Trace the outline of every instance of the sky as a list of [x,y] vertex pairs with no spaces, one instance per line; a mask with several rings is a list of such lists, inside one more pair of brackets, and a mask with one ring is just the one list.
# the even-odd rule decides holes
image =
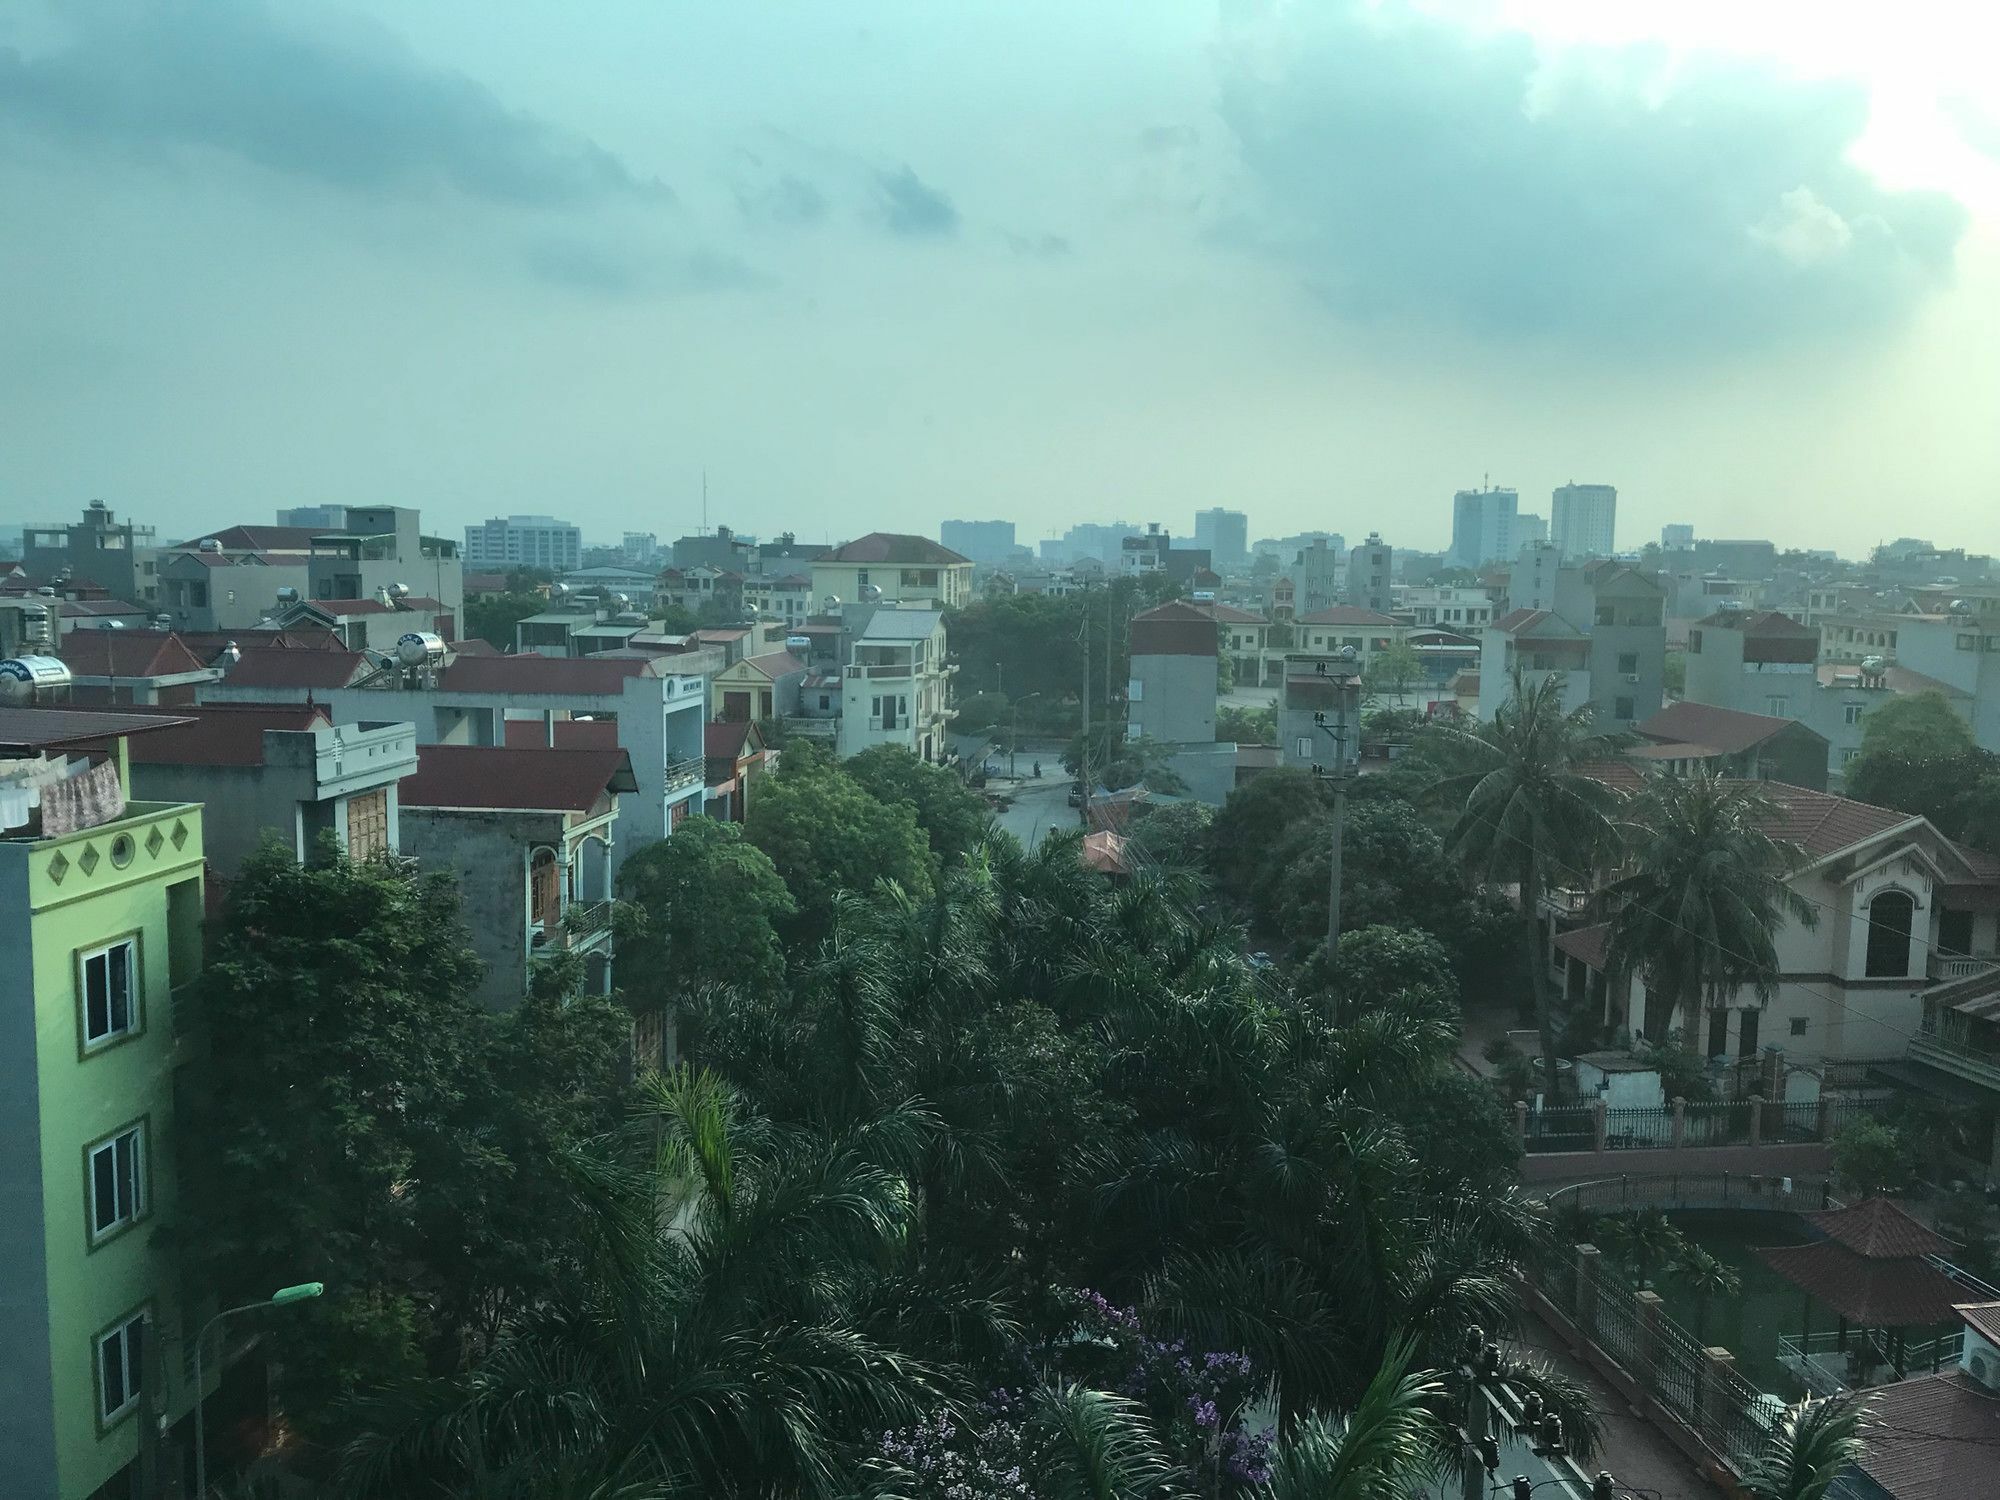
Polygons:
[[1325,528],[1422,549],[1445,544],[1451,492],[1492,479],[1546,514],[1549,489],[1572,480],[1620,487],[1620,546],[1639,546],[1665,523],[1853,553],[1900,534],[2000,551],[2000,89],[1989,78],[2000,18],[1962,0],[1899,0],[1893,28],[1819,4],[1565,0],[843,0],[837,4],[630,0],[492,6],[489,0],[71,0],[0,7],[0,519],[65,519],[95,496],[174,537],[314,503],[409,503],[445,535],[494,513],[555,512],[606,541],[629,529],[676,537],[707,522],[833,541],[874,529],[935,533],[941,517],[1013,517],[1025,543],[1086,519],[1158,520],[1179,533],[1209,504],[1249,511],[1253,537]]

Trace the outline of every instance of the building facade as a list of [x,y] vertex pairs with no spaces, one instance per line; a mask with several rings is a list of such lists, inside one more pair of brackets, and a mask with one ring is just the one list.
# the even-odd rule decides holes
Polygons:
[[1477,568],[1487,563],[1510,559],[1518,547],[1514,526],[1519,503],[1516,489],[1487,487],[1479,490],[1460,490],[1454,494],[1452,534],[1447,560],[1454,567]]
[[1011,559],[1015,546],[1016,523],[1006,520],[946,520],[940,523],[940,541],[942,546],[975,562],[989,565],[1006,563]]
[[1610,557],[1615,553],[1616,488],[1611,485],[1570,483],[1554,489],[1548,539],[1567,557],[1574,560]]
[[1394,607],[1394,591],[1392,583],[1393,549],[1381,539],[1380,533],[1371,532],[1365,541],[1355,546],[1347,556],[1340,602],[1351,607],[1387,614]]
[[853,540],[811,561],[812,589],[824,609],[829,598],[846,603],[894,603],[913,608],[959,608],[972,601],[972,560],[923,536],[877,532]]
[[504,571],[517,567],[541,568],[559,573],[579,568],[582,563],[581,531],[577,526],[546,515],[516,515],[492,518],[465,528],[464,565],[471,568]]
[[26,571],[41,583],[73,582],[94,584],[113,598],[143,607],[158,603],[158,543],[155,528],[117,521],[113,512],[102,500],[92,500],[77,523],[23,526],[21,560]]
[[0,946],[0,1028],[6,1029],[0,1109],[0,1347],[0,1441],[8,1493],[68,1500],[131,1491],[174,1472],[191,1438],[184,1417],[194,1401],[189,1342],[210,1309],[184,1287],[173,1252],[154,1232],[173,1220],[175,1101],[189,1052],[179,995],[201,970],[203,809],[191,803],[125,801],[124,737],[167,727],[171,719],[50,709],[0,709],[0,809],[14,803],[0,828],[0,908],[9,913],[10,940]]
[[1244,512],[1217,507],[1194,512],[1194,537],[1196,547],[1209,549],[1213,567],[1219,571],[1239,567],[1249,559],[1248,519]]
[[843,628],[850,643],[842,677],[842,707],[835,741],[841,759],[881,744],[897,745],[928,761],[943,761],[949,753],[948,731],[952,717],[950,682],[958,667],[946,661],[946,632],[941,611],[865,605],[842,609]]

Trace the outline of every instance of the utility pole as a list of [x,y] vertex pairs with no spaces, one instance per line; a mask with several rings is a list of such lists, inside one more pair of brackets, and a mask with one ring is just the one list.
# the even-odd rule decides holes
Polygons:
[[[1315,669],[1333,688],[1336,704],[1333,724],[1323,710],[1314,712],[1314,727],[1329,736],[1335,747],[1333,770],[1315,764],[1313,773],[1332,787],[1332,826],[1330,850],[1329,908],[1326,945],[1329,979],[1335,968],[1341,928],[1342,867],[1345,802],[1349,773],[1346,747],[1349,735],[1349,707],[1356,694],[1356,679],[1350,674],[1328,673],[1326,662],[1318,662]],[[1343,664],[1352,663],[1351,648],[1343,648]]]
[[1090,643],[1089,638],[1090,606],[1089,589],[1086,583],[1083,593],[1082,626],[1082,645],[1083,681],[1081,699],[1082,736],[1078,772],[1084,795],[1084,821],[1088,822],[1088,808],[1092,782],[1090,776],[1091,723],[1090,700]]

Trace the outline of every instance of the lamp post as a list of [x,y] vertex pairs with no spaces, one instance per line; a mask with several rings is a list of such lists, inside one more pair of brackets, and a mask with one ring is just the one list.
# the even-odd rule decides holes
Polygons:
[[1021,703],[1041,696],[1039,692],[1033,692],[1020,699],[1013,700],[1010,705],[1009,768],[1009,780],[1018,779],[1015,761],[1018,737],[1018,710]]
[[196,1388],[194,1414],[196,1473],[195,1500],[206,1500],[205,1433],[203,1422],[204,1381],[203,1350],[209,1331],[222,1321],[236,1315],[269,1307],[279,1307],[322,1296],[325,1284],[315,1281],[283,1287],[264,1300],[222,1310],[209,1319],[198,1333],[195,1348],[194,1376]]

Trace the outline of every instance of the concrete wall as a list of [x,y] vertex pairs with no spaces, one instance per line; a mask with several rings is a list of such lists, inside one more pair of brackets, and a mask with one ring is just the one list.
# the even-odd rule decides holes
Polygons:
[[1135,655],[1130,659],[1131,681],[1128,687],[1128,726],[1132,732],[1165,742],[1199,744],[1215,741],[1218,669],[1214,655]]
[[463,916],[470,943],[485,969],[476,996],[489,1010],[507,1010],[519,1003],[525,993],[529,948],[528,868],[532,849],[537,842],[562,848],[562,819],[557,815],[410,807],[403,810],[401,851],[430,868],[452,874],[458,882]]
[[[56,1445],[54,1394],[50,1379],[50,1311],[47,1283],[47,1248],[43,1215],[45,1193],[37,1036],[39,1018],[35,990],[34,944],[29,940],[0,943],[0,1143],[0,1294],[0,1444],[12,1482],[28,1495],[55,1493]],[[27,844],[0,844],[0,908],[25,928],[29,908]]]

